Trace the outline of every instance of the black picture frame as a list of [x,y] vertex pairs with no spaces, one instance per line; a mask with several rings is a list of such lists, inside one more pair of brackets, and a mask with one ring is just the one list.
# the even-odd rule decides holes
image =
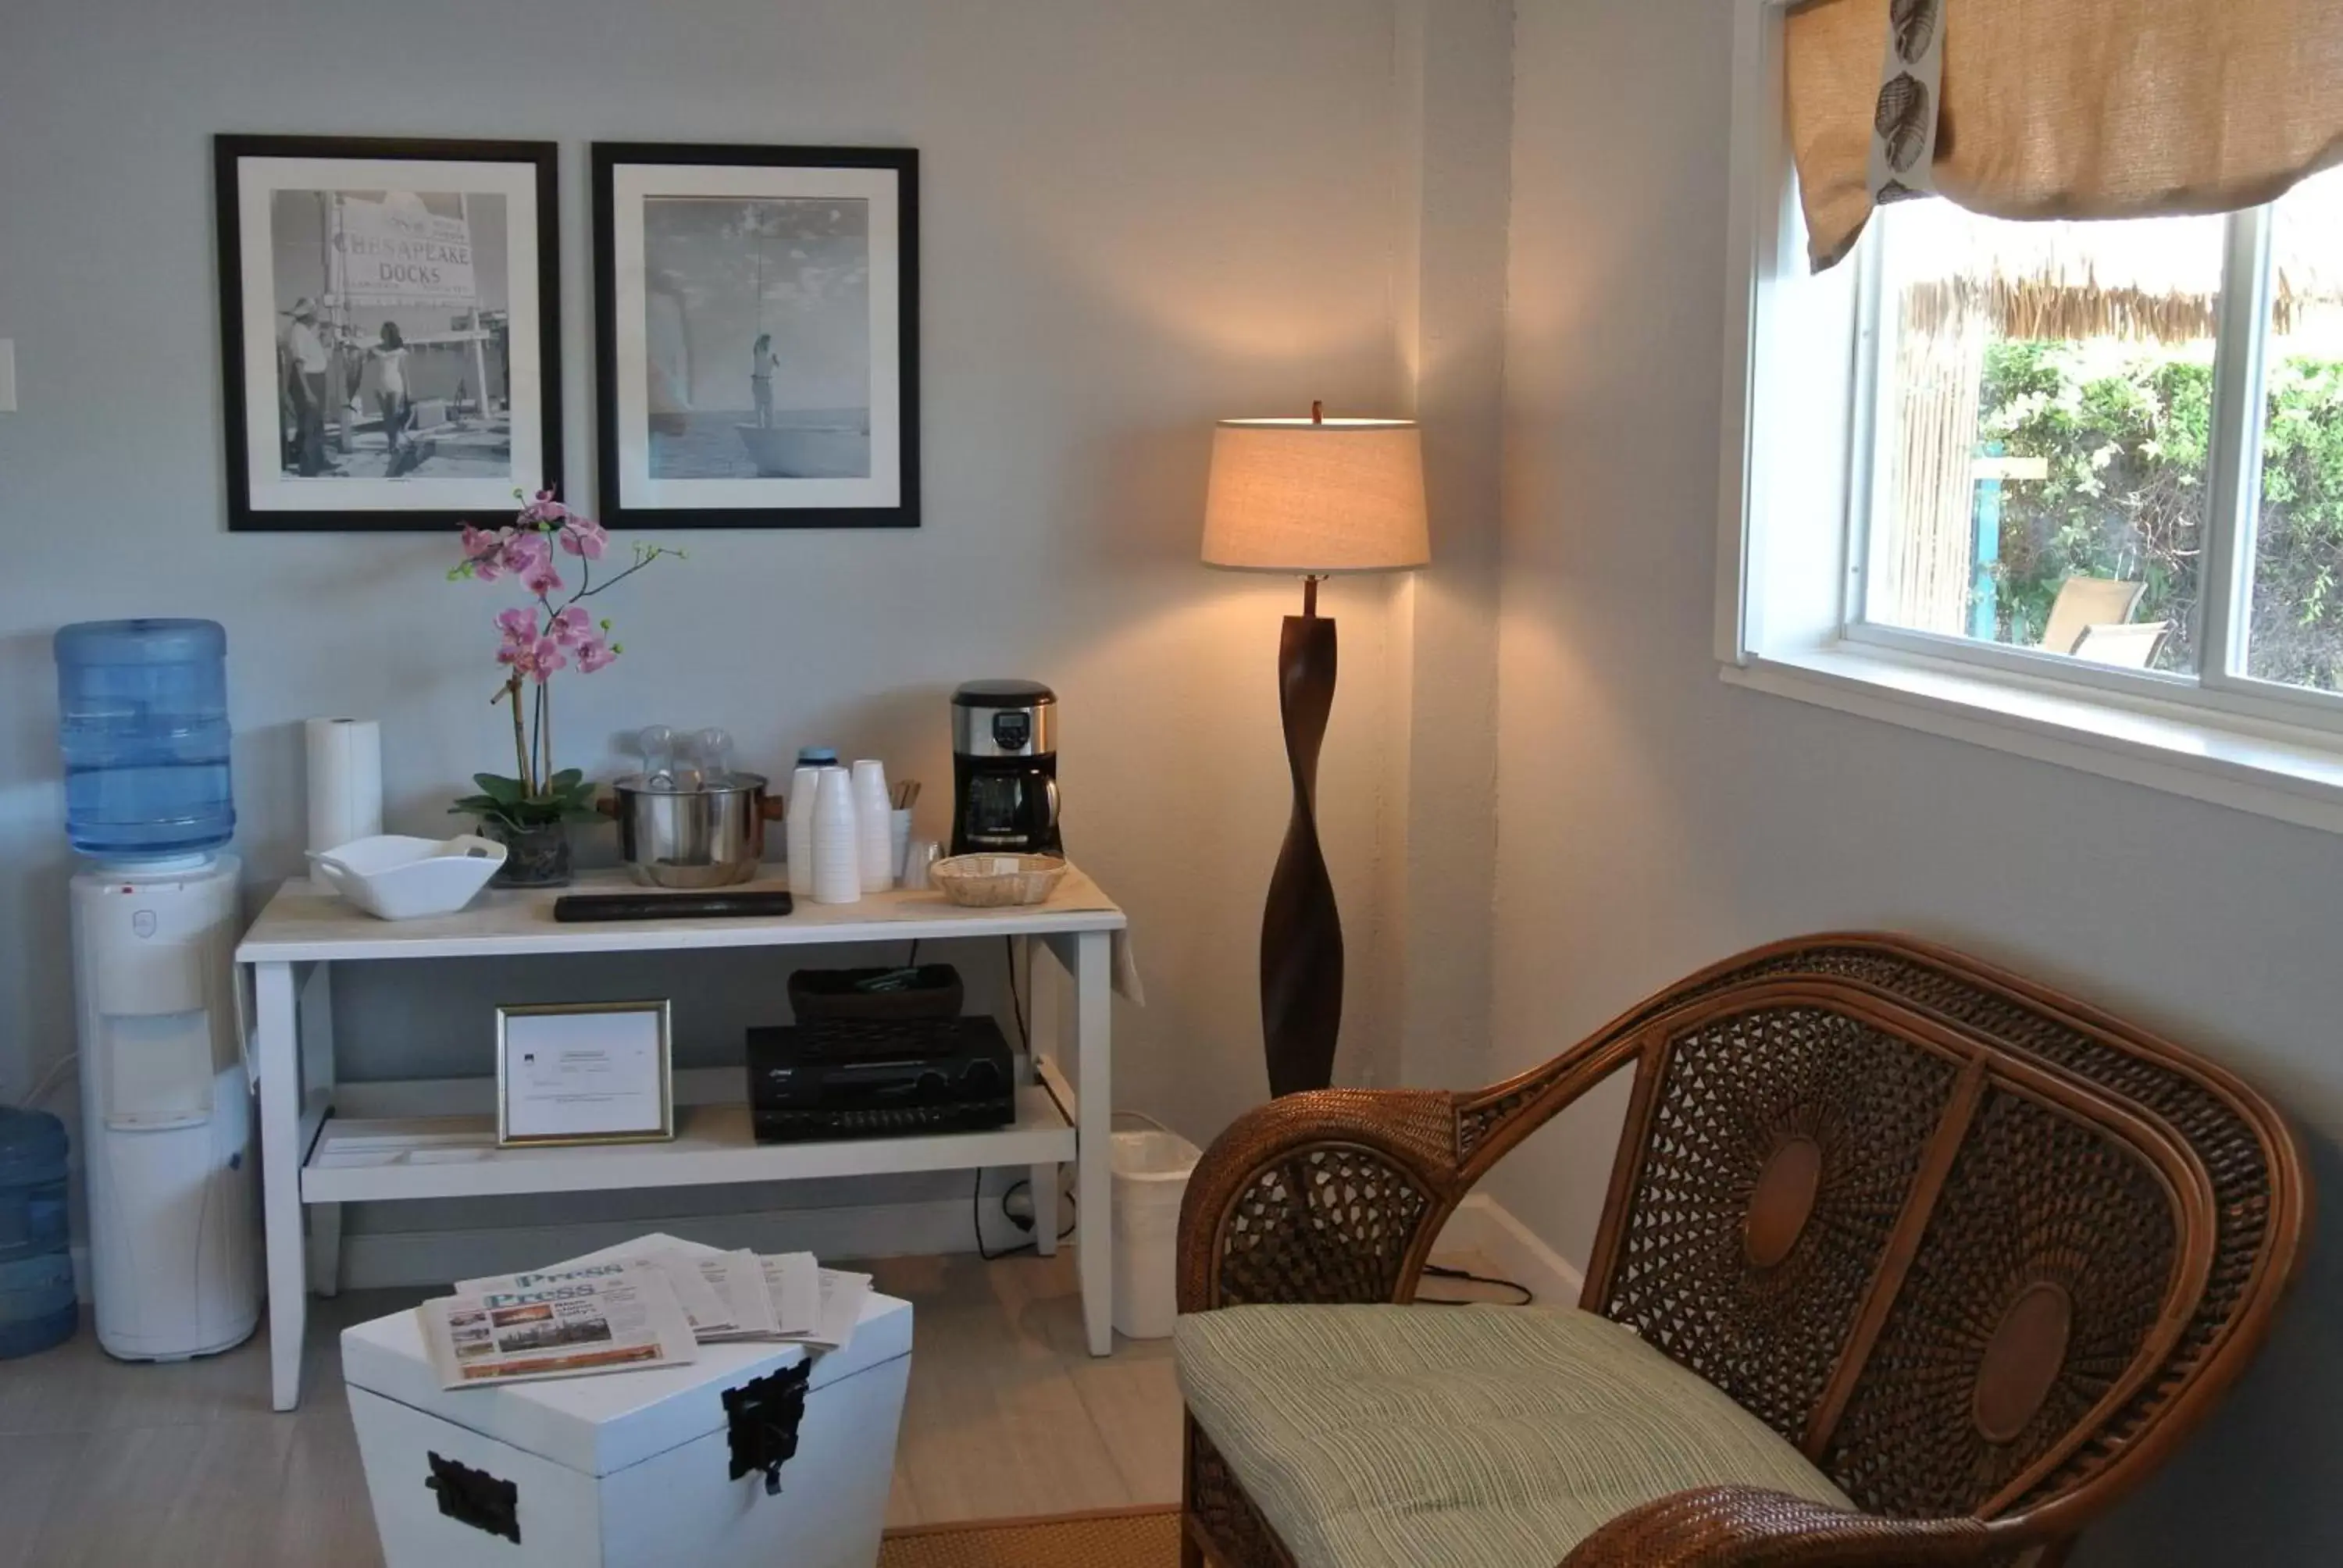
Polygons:
[[[590,146],[598,447],[598,516],[609,527],[621,529],[902,528],[920,526],[919,154],[915,148],[729,144],[597,142]],[[769,504],[646,505],[628,500],[629,468],[646,479],[653,434],[646,427],[639,438],[645,462],[634,457],[619,378],[638,358],[648,367],[649,344],[621,355],[618,203],[645,198],[618,194],[618,171],[639,167],[858,171],[892,176],[896,242],[893,256],[893,500],[844,505],[777,500]],[[889,401],[879,393],[878,356],[874,346],[870,399],[862,424],[872,479],[883,477],[880,447],[872,437]],[[747,200],[812,200],[777,178],[769,195],[759,191]],[[789,484],[800,476],[759,475],[734,485]],[[887,314],[880,299],[869,306],[874,324]],[[872,254],[870,272],[878,277],[880,256]],[[765,286],[760,273],[756,291],[761,302]],[[771,396],[760,394],[770,414]]]
[[[464,521],[489,524],[504,520],[517,505],[511,492],[558,489],[563,482],[558,146],[557,143],[508,140],[223,134],[214,137],[214,170],[228,529],[235,532],[407,532],[452,529]],[[302,507],[256,505],[251,409],[246,366],[245,218],[239,170],[252,159],[337,160],[357,163],[435,162],[523,166],[533,208],[535,307],[526,313],[536,331],[536,379],[538,460],[512,472],[491,498],[487,477],[478,481],[479,495],[450,505],[384,507],[361,503]],[[507,348],[515,315],[508,310]],[[382,189],[403,189],[387,177]],[[508,226],[524,220],[508,214]]]

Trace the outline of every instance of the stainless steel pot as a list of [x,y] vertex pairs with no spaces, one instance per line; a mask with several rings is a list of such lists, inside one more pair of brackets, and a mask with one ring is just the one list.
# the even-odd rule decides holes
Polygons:
[[759,775],[736,771],[726,785],[689,789],[651,789],[639,773],[614,780],[615,795],[600,801],[600,808],[618,821],[622,857],[633,879],[639,884],[676,889],[701,889],[743,882],[757,876],[764,845],[764,823],[780,819],[781,802],[766,798],[767,779]]

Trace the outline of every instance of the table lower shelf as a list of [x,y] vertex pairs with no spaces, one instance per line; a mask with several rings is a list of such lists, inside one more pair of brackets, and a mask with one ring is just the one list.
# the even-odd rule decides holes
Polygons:
[[989,1131],[770,1144],[756,1142],[745,1102],[679,1107],[675,1140],[651,1143],[499,1149],[494,1116],[443,1116],[384,1119],[327,1117],[301,1176],[301,1198],[306,1203],[364,1201],[707,1184],[984,1168],[1073,1161],[1077,1134],[1047,1087],[1036,1084],[1019,1090],[1015,1122]]

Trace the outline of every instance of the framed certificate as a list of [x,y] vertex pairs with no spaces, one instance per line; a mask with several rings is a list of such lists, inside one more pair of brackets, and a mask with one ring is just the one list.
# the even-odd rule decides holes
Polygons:
[[671,1068],[670,1003],[664,1000],[507,1006],[498,1008],[498,1144],[505,1147],[664,1141],[674,1137]]

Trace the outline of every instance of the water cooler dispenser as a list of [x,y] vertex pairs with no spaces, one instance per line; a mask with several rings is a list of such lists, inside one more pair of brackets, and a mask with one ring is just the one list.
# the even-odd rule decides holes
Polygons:
[[84,1171],[96,1332],[106,1351],[122,1359],[175,1359],[222,1351],[248,1338],[258,1320],[260,1278],[250,1091],[239,1036],[232,954],[238,928],[238,861],[221,852],[233,835],[223,628],[209,620],[136,620],[66,626],[55,636],[70,841],[96,863],[73,879],[70,896],[80,1045]]

